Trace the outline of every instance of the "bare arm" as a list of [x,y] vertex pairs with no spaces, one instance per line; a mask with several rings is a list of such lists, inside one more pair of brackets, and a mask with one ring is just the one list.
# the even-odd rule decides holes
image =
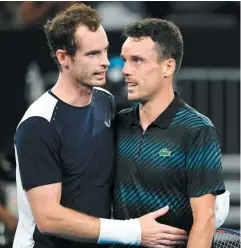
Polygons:
[[37,225],[40,232],[52,235],[60,236],[66,238],[78,241],[93,242],[97,242],[99,236],[100,226],[100,222],[98,218],[91,217],[87,215],[81,213],[64,207],[60,205],[61,189],[61,183],[56,183],[37,187],[30,190],[27,193],[29,201],[33,214],[35,220]]
[[190,133],[186,141],[186,152],[187,150],[186,159],[187,188],[190,199],[190,203],[193,214],[193,223],[188,242],[188,248],[210,248],[211,246],[213,236],[215,229],[215,203],[216,197],[212,194],[218,195],[226,191],[222,174],[221,157],[221,149],[216,129],[211,125],[209,126],[203,126]]
[[[40,232],[72,240],[84,242],[92,242],[97,243],[100,233],[100,219],[92,217],[70,209],[64,207],[60,205],[61,187],[61,183],[52,184],[36,187],[28,191],[27,194],[34,218]],[[140,218],[141,231],[141,245],[149,247],[165,247],[165,245],[180,243],[181,240],[185,239],[185,231],[180,229],[160,224],[159,224],[154,220],[168,211],[168,208],[163,208],[159,210],[146,215]]]
[[188,244],[187,248],[210,248],[212,243],[213,236],[215,231],[215,196],[211,194],[206,194],[199,197],[195,197],[190,200],[192,210],[193,214],[193,220],[194,220],[192,228],[189,237]]
[[47,121],[42,118],[30,118],[20,125],[15,136],[15,143],[18,156],[20,175],[22,180],[22,184],[27,196],[35,222],[40,232],[73,240],[83,242],[91,242],[101,244],[118,244],[139,245],[140,243],[144,246],[153,247],[162,247],[163,240],[169,239],[173,240],[173,236],[178,236],[178,240],[184,236],[185,231],[157,223],[155,219],[166,213],[168,209],[163,208],[154,212],[133,220],[111,220],[100,218],[95,218],[71,209],[66,208],[61,205],[62,181],[61,173],[62,168],[58,156],[58,139]]

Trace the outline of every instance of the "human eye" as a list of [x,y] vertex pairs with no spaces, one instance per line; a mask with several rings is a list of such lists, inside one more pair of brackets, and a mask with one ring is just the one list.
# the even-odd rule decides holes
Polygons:
[[143,60],[141,58],[137,57],[133,57],[133,62],[139,64],[141,64]]
[[90,52],[86,55],[89,57],[93,57],[101,53],[98,51],[93,51],[91,52]]

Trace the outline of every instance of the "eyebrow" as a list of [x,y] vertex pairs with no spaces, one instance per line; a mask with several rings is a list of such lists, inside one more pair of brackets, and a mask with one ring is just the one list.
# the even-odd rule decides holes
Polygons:
[[[136,54],[137,55],[133,55],[129,56],[132,58],[130,59],[134,59],[138,58],[144,60],[144,57],[140,55]],[[126,59],[125,58],[121,53],[120,56],[122,59]]]
[[[91,50],[87,52],[86,51],[85,55],[89,55],[93,53],[96,54],[101,53],[101,50]],[[108,50],[109,48],[109,44],[108,44],[104,50]]]

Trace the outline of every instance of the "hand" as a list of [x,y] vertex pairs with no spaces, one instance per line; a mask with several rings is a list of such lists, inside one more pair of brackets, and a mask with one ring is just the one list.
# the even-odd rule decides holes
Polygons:
[[187,240],[186,231],[181,229],[180,229],[170,226],[162,224],[159,224],[155,219],[166,214],[170,208],[167,206],[164,207],[158,210],[145,215],[139,218],[139,219],[141,226],[142,234],[141,245],[144,246],[148,247],[157,248],[173,247],[177,244],[183,244]]

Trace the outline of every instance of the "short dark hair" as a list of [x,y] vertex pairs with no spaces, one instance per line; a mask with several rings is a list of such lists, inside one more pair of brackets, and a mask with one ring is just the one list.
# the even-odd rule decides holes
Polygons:
[[134,22],[128,25],[125,29],[123,33],[124,37],[126,38],[130,37],[140,39],[143,37],[150,37],[156,44],[161,58],[167,59],[172,58],[176,61],[176,67],[175,74],[179,70],[182,61],[183,55],[183,39],[180,31],[178,27],[171,22],[163,19],[153,18],[146,18],[146,19]]
[[44,27],[44,31],[47,38],[47,42],[49,46],[51,51],[51,55],[54,59],[60,71],[61,69],[60,65],[58,62],[56,55],[56,51],[59,49],[64,49],[68,55],[74,56],[76,52],[77,46],[75,39],[75,33],[77,28],[81,25],[85,25],[92,31],[96,31],[101,24],[101,18],[98,12],[90,7],[82,3],[78,4],[74,4],[65,10],[58,13],[52,20],[48,20]]

